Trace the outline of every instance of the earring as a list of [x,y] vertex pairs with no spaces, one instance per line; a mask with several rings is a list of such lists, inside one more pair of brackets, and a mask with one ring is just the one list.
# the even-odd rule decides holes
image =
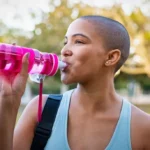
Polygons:
[[105,62],[105,65],[108,65],[109,63],[109,61]]

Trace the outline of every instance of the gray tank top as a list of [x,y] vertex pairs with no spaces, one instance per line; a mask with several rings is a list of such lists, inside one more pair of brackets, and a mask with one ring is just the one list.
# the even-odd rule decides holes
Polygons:
[[[48,140],[47,144],[44,150],[70,150],[67,137],[67,130],[68,114],[70,101],[73,90],[71,90],[64,93],[63,96],[62,100],[60,104],[53,127],[51,136]],[[129,150],[133,149],[131,148],[130,129],[131,111],[131,105],[127,100],[123,100],[122,110],[121,111],[119,119],[112,137],[108,145],[105,150]]]

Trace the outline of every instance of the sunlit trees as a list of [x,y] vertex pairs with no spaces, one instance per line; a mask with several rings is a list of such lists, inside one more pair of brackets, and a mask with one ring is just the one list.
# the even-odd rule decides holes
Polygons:
[[[117,81],[124,86],[128,81],[129,76],[137,75],[133,77],[142,85],[142,86],[149,83],[150,88],[150,81],[147,77],[147,75],[150,76],[150,18],[143,13],[140,8],[136,8],[129,14],[125,13],[124,8],[120,5],[115,5],[111,7],[107,8],[100,8],[96,6],[95,7],[91,6],[81,3],[73,3],[67,0],[50,0],[49,5],[49,13],[43,13],[42,22],[36,25],[34,30],[30,33],[26,33],[23,37],[23,32],[16,29],[8,29],[4,24],[0,23],[0,27],[4,29],[0,33],[0,38],[0,42],[6,42],[10,43],[15,42],[19,45],[35,48],[40,50],[40,51],[57,53],[59,55],[64,42],[64,36],[68,26],[73,20],[80,16],[87,15],[100,15],[104,16],[109,17],[118,21],[125,25],[125,26],[129,32],[131,41],[131,53],[129,58],[125,64],[120,71],[122,76],[117,76],[115,81],[117,85]],[[61,84],[59,77],[59,72],[55,77],[51,78],[47,78],[45,83],[45,92],[59,92],[59,88]],[[38,88],[33,84],[31,84],[35,93]],[[149,0],[146,0],[145,3],[149,3]],[[141,82],[145,80],[148,82]],[[122,86],[119,84],[118,88]],[[34,17],[37,15],[35,13]]]

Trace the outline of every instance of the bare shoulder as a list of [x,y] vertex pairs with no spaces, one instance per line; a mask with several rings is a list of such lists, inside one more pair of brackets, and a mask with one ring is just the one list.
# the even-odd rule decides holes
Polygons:
[[[37,124],[37,120],[38,104],[39,96],[37,96],[31,100],[26,107],[23,112],[15,128],[14,134],[13,147],[14,150],[29,150],[34,136],[34,131]],[[43,95],[42,98],[43,103],[42,104],[43,109],[46,102],[48,95]]]
[[[32,114],[34,117],[36,115],[38,110],[39,96],[34,97],[30,102],[29,102],[24,111],[24,112],[28,111],[27,112],[29,111],[31,115]],[[43,93],[42,98],[42,110],[44,108],[46,101],[48,97],[49,96],[45,94],[45,96]]]
[[150,114],[147,113],[137,107],[133,105],[132,106],[132,118],[134,122],[134,123],[138,123],[135,125],[138,126],[144,127],[144,130],[147,126],[149,130],[150,128]]
[[[23,112],[19,120],[20,123],[20,120],[27,118],[31,118],[32,120],[32,122],[37,123],[37,116],[38,108],[39,96],[34,97],[29,103],[28,103]],[[43,109],[45,104],[48,97],[48,95],[42,95],[42,109]]]
[[131,122],[131,137],[134,145],[134,141],[143,147],[144,149],[149,150],[150,148],[150,141],[149,143],[150,139],[150,114],[147,113],[143,111],[136,107],[137,106],[132,105],[132,109]]
[[[36,122],[37,124],[37,114],[38,110],[39,96],[37,96],[35,97],[28,103],[23,112],[21,116],[21,119],[23,117],[24,118],[26,116],[30,117],[30,119],[31,117],[35,124]],[[42,95],[42,110],[44,108],[48,95]]]

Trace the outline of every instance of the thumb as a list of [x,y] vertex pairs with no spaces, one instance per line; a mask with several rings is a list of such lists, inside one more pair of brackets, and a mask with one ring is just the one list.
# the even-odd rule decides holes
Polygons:
[[28,68],[29,60],[28,62],[29,57],[29,53],[27,53],[23,56],[22,61],[22,67],[20,73],[18,73],[14,80],[12,84],[13,91],[19,95],[20,96],[22,96],[25,90],[27,80],[28,76]]
[[30,53],[26,53],[23,57],[22,62],[22,67],[20,73],[21,76],[28,76],[28,69],[29,61],[29,57]]

